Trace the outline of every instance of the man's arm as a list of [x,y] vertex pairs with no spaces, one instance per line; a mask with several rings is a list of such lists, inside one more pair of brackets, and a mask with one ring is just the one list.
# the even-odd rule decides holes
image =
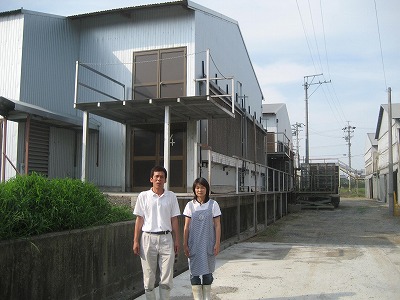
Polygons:
[[142,228],[144,221],[143,217],[139,216],[137,216],[135,222],[134,236],[133,243],[133,250],[135,255],[140,255],[140,239]]
[[178,254],[180,246],[180,239],[179,232],[178,217],[176,216],[171,218],[172,231],[172,235],[174,240],[174,246],[175,254]]

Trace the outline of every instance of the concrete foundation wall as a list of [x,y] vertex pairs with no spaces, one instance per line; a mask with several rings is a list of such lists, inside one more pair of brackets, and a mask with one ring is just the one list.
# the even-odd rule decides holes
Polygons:
[[134,222],[130,221],[88,229],[42,235],[26,239],[4,241],[0,243],[0,299],[104,299],[122,290],[129,290],[133,293],[141,288],[141,269],[140,260],[134,256],[132,249],[132,242]]

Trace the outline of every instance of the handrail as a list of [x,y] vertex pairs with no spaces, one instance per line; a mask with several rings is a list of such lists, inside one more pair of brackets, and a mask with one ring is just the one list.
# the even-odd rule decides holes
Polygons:
[[[125,84],[99,71],[91,67],[86,64],[76,61],[75,87],[74,100],[74,106],[76,106],[78,99],[78,94],[79,86],[81,86],[115,100],[120,101],[126,100],[125,93]],[[120,99],[112,95],[95,88],[91,86],[80,81],[79,80],[79,67],[82,67],[112,82],[113,82],[121,87],[123,91],[123,99]]]

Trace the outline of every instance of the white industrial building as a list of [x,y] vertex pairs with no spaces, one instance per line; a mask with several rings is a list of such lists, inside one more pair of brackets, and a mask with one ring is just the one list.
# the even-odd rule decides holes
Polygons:
[[380,201],[387,202],[388,189],[389,159],[389,131],[392,135],[392,144],[393,178],[394,198],[397,204],[398,194],[398,179],[399,159],[400,117],[400,103],[391,104],[391,112],[392,116],[391,125],[391,132],[389,128],[389,120],[388,105],[383,103],[380,107],[377,125],[375,133],[373,137],[369,133],[365,151],[365,165],[366,175],[365,179],[366,197],[376,199]]
[[[266,131],[262,123],[262,103],[264,99],[237,22],[229,18],[190,1],[172,1],[64,17],[19,9],[14,11],[0,12],[0,68],[0,114],[2,118],[2,141],[1,180],[6,180],[20,173],[40,172],[51,178],[60,177],[82,178],[107,191],[136,192],[148,187],[149,169],[156,164],[165,165],[169,173],[168,187],[177,192],[189,192],[194,178],[198,176],[209,178],[214,192],[228,192],[268,190],[267,171]],[[290,174],[280,175],[276,178],[288,178]],[[285,189],[291,189],[286,182]]]
[[366,197],[372,199],[378,199],[378,177],[377,179],[378,174],[377,170],[378,156],[378,143],[375,137],[375,133],[368,133],[365,148],[364,160],[365,162],[365,189]]

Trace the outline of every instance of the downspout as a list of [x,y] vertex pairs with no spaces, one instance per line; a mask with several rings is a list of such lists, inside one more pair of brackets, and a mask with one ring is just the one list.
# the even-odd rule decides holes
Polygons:
[[25,171],[25,175],[28,175],[29,169],[29,146],[30,134],[31,116],[28,114],[26,121],[25,130]]
[[6,154],[6,150],[7,132],[7,119],[8,118],[4,117],[3,122],[3,126],[2,143],[2,147],[1,166],[1,182],[5,182],[5,170]]

